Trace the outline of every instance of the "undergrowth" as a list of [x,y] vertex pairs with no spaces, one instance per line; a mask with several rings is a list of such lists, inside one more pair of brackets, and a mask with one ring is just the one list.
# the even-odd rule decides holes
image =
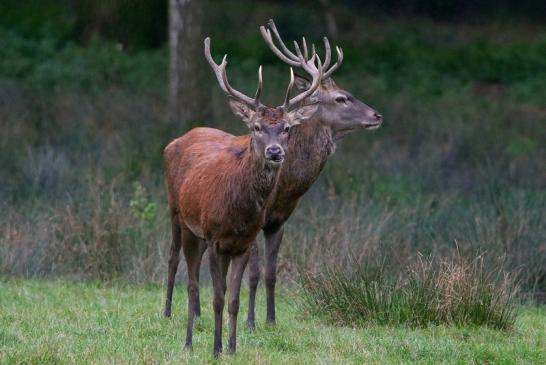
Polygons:
[[457,255],[450,258],[438,259],[420,257],[398,275],[386,271],[380,266],[371,266],[355,263],[348,268],[338,266],[325,268],[318,273],[304,273],[300,278],[301,296],[300,303],[306,312],[325,318],[332,323],[351,326],[368,324],[391,325],[405,325],[413,327],[421,327],[431,325],[486,326],[498,329],[511,329],[516,319],[515,295],[517,291],[514,276],[499,269],[486,268],[482,255],[470,261]]

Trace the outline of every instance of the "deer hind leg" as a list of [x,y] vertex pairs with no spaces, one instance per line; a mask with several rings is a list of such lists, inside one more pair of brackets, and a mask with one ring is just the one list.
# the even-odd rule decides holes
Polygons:
[[255,240],[249,249],[249,258],[248,262],[249,266],[248,276],[249,282],[249,301],[247,317],[247,327],[251,330],[255,330],[255,308],[256,294],[257,288],[260,278],[259,255],[258,243]]
[[283,224],[281,226],[273,230],[268,230],[264,231],[266,247],[266,257],[265,280],[267,307],[267,313],[266,322],[269,324],[275,324],[276,319],[275,316],[275,291],[276,279],[277,261],[280,245],[281,245],[284,231]]
[[206,242],[200,238],[199,243],[199,250],[198,255],[199,255],[197,268],[196,266],[195,271],[195,276],[197,281],[198,289],[197,287],[196,299],[194,305],[194,311],[195,317],[201,317],[201,306],[200,302],[199,285],[200,269],[202,261],[202,257],[207,248]]
[[233,354],[236,350],[236,338],[237,318],[239,310],[241,281],[249,258],[249,251],[248,249],[243,253],[232,258],[231,279],[230,278],[229,299],[228,307],[229,319],[229,353]]
[[167,287],[165,304],[164,311],[164,317],[171,317],[171,310],[173,293],[175,278],[179,262],[179,257],[181,245],[181,228],[180,223],[178,219],[178,215],[173,214],[175,215],[171,215],[172,237],[172,243],[170,251],[170,256],[168,264],[168,270]]
[[187,288],[188,296],[188,313],[187,330],[185,348],[192,348],[192,340],[193,324],[196,313],[196,308],[199,292],[199,271],[203,252],[204,252],[203,246],[206,248],[203,243],[202,240],[195,236],[184,224],[181,228],[182,236],[182,246],[187,265],[188,279],[188,284]]
[[211,244],[209,248],[210,271],[213,284],[214,296],[213,301],[213,305],[215,324],[213,354],[217,358],[222,351],[222,318],[225,298],[226,286],[226,278],[230,260],[230,255],[221,254],[218,250],[217,245]]

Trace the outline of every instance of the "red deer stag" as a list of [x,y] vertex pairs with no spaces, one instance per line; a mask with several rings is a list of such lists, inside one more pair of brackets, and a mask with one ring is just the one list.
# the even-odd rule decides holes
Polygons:
[[[346,91],[337,86],[331,78],[332,73],[341,65],[343,58],[343,51],[337,46],[337,62],[330,67],[331,49],[328,39],[323,37],[325,54],[321,84],[303,103],[318,103],[319,109],[310,120],[300,127],[291,131],[288,140],[286,160],[281,171],[275,192],[266,209],[266,219],[263,228],[265,240],[265,280],[267,311],[266,323],[275,323],[275,298],[274,294],[276,281],[277,258],[283,235],[285,223],[296,207],[300,198],[310,188],[321,172],[328,158],[335,151],[335,142],[352,131],[363,129],[369,130],[378,128],[382,123],[383,119],[381,115]],[[302,63],[298,57],[300,46],[295,42],[296,55],[290,51],[283,42],[273,20],[269,20],[268,29],[262,26],[260,30],[264,39],[273,52],[284,62],[291,66],[301,68]],[[255,243],[251,249],[249,264],[249,279],[250,291],[247,324],[251,329],[255,328],[255,301],[256,291],[260,276],[258,247]],[[296,85],[300,90],[309,90],[310,82],[303,78],[296,78]],[[305,38],[303,38],[302,46],[304,57],[308,54]],[[273,35],[281,48],[274,43]]]
[[314,92],[320,84],[322,73],[320,59],[314,54],[309,60],[299,53],[301,65],[313,78],[311,88],[290,99],[290,93],[294,82],[293,71],[283,106],[273,108],[265,106],[258,101],[262,87],[261,66],[259,72],[259,82],[255,97],[251,98],[236,90],[229,84],[226,73],[227,54],[219,65],[214,62],[210,53],[210,38],[205,40],[205,55],[215,74],[220,87],[230,97],[229,104],[233,112],[245,122],[251,131],[249,135],[237,137],[215,129],[207,128],[196,128],[170,143],[164,150],[165,173],[171,218],[173,239],[169,263],[168,282],[165,315],[170,316],[173,284],[178,264],[179,251],[182,246],[188,269],[188,314],[186,347],[191,348],[194,317],[199,314],[198,286],[200,262],[205,249],[209,250],[210,269],[214,292],[213,306],[215,322],[213,355],[218,356],[222,349],[222,319],[228,267],[232,263],[228,309],[229,317],[229,350],[232,354],[236,349],[236,324],[239,307],[239,295],[242,276],[248,260],[250,247],[264,223],[264,209],[277,181],[280,166],[284,159],[286,144],[290,128],[311,117],[317,109],[317,105],[300,106],[300,102]]

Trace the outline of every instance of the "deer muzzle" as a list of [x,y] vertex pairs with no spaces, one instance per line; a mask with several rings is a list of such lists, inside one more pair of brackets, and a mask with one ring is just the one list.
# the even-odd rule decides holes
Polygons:
[[265,157],[269,162],[276,163],[282,163],[284,160],[284,156],[285,154],[283,149],[280,145],[276,144],[272,144],[274,145],[270,145],[265,148]]

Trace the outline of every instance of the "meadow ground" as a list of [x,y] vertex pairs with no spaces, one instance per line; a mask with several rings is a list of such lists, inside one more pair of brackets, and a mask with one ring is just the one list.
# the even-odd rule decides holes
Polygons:
[[264,324],[264,295],[260,292],[258,307],[257,331],[251,334],[245,327],[247,293],[243,292],[239,322],[238,351],[235,356],[224,355],[217,360],[212,357],[212,336],[213,326],[209,288],[202,289],[203,315],[194,333],[194,351],[189,353],[182,348],[185,331],[185,289],[181,286],[176,287],[173,315],[171,319],[162,318],[161,312],[164,293],[160,285],[141,285],[86,283],[61,280],[42,281],[6,278],[0,281],[0,364],[95,364],[116,363],[122,364],[159,363],[250,363],[265,364],[274,363],[297,364],[320,363],[328,364],[369,363],[383,364],[394,363],[435,363],[546,364],[546,311],[544,307],[521,307],[515,327],[509,331],[501,331],[484,328],[462,328],[438,326],[421,329],[412,329],[403,327],[371,326],[364,328],[335,327],[303,314],[298,308],[295,289],[281,289],[278,298],[278,325],[271,327]]

